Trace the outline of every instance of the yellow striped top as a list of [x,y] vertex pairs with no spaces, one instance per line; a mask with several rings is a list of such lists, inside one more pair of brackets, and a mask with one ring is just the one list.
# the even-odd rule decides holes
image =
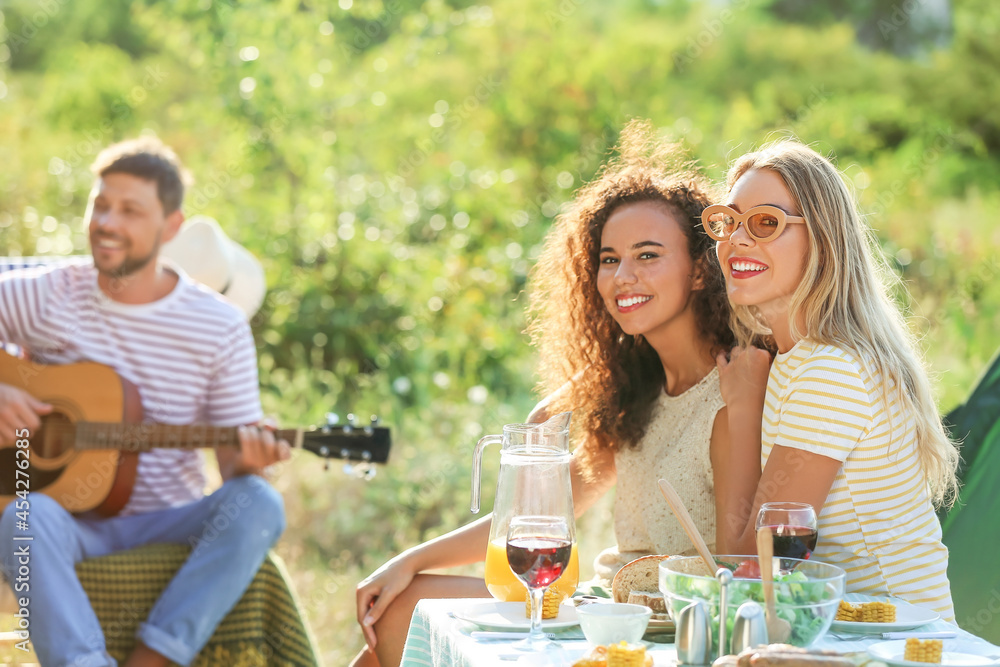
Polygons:
[[938,611],[947,620],[955,619],[947,574],[948,552],[941,540],[942,533],[919,462],[913,416],[902,413],[893,395],[886,406],[881,376],[853,352],[831,345],[800,340],[790,351],[777,355],[770,372],[763,415],[761,461],[764,466],[774,445],[807,451],[843,462],[818,518],[818,542],[812,558],[840,566],[847,571],[847,591],[876,595],[891,595]]

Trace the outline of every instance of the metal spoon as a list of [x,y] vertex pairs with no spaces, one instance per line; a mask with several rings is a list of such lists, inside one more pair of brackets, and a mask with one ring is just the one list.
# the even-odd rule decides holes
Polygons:
[[701,535],[679,495],[667,480],[661,478],[658,482],[661,492],[667,501],[679,522],[708,568],[708,576],[713,576],[719,569],[705,541]]
[[773,556],[773,544],[771,531],[768,526],[762,526],[757,530],[756,538],[759,562],[766,607],[766,621],[769,643],[786,643],[791,633],[791,626],[789,622],[777,616],[773,580],[772,560]]

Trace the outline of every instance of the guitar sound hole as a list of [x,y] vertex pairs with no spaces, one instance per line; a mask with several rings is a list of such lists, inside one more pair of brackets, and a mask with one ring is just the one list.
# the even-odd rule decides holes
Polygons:
[[42,418],[42,424],[38,432],[31,439],[31,448],[34,454],[45,459],[53,459],[72,449],[75,438],[75,427],[72,421],[62,413],[55,412]]

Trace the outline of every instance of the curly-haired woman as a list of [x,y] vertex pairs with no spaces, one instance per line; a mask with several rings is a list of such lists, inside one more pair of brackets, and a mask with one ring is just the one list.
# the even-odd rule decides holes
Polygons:
[[[728,421],[720,394],[716,355],[732,347],[727,296],[711,238],[700,228],[700,214],[711,202],[709,188],[680,157],[676,146],[657,141],[648,125],[634,121],[622,134],[618,158],[610,162],[596,179],[579,191],[570,210],[557,219],[533,275],[531,333],[540,352],[543,400],[529,419],[541,422],[547,414],[572,410],[581,434],[571,466],[575,512],[579,516],[617,482],[615,518],[616,546],[602,552],[595,564],[596,575],[606,584],[628,560],[651,553],[676,553],[687,550],[690,544],[657,491],[659,477],[671,479],[704,535],[713,540],[718,508],[727,506],[726,488],[731,469],[718,453],[728,450]],[[357,611],[369,648],[358,655],[355,664],[398,664],[413,607],[423,597],[488,597],[483,579],[422,573],[484,560],[491,518],[487,517],[393,557],[357,586]]]

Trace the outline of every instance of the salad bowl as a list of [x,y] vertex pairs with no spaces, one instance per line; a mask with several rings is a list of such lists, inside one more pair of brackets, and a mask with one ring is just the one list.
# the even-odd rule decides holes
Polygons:
[[[774,580],[777,615],[791,623],[790,644],[805,648],[822,637],[835,617],[844,592],[846,573],[840,567],[816,561],[787,558],[774,559],[777,567]],[[705,575],[704,563],[700,557],[673,557],[659,563],[659,588],[665,597],[668,612],[674,620],[682,609],[696,599],[703,600],[708,608],[714,649],[718,646],[720,584],[716,579]],[[756,556],[720,555],[715,557],[717,564],[734,572],[734,578],[729,585],[726,615],[727,636],[731,636],[737,608],[745,601],[751,600],[764,604],[763,589]]]

